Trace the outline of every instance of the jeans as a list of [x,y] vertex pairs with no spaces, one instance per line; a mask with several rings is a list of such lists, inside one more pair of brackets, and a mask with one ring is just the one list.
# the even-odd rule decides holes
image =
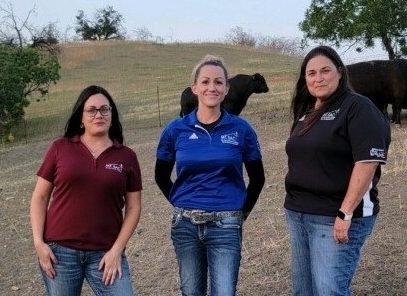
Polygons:
[[209,275],[209,288],[211,296],[235,296],[241,258],[242,236],[242,217],[231,217],[223,218],[218,221],[212,221],[201,224],[193,224],[189,218],[183,217],[180,213],[174,212],[172,217],[171,236],[175,250],[178,263],[181,282],[181,290],[183,296],[200,296],[207,295],[208,273]]
[[367,237],[371,234],[377,216],[364,217],[362,218],[352,218],[351,225],[348,234],[349,239],[348,243],[340,244],[336,243],[333,237],[333,228],[336,217],[313,215],[286,210],[286,217],[290,234],[293,295],[309,296],[328,295],[343,295],[350,296],[351,292],[350,287],[352,278],[355,272],[360,256],[362,247]]
[[95,295],[114,295],[127,296],[134,295],[132,287],[128,263],[126,257],[123,252],[121,264],[122,272],[122,279],[116,278],[113,285],[106,285],[102,282],[103,270],[98,270],[98,266],[105,253],[104,251],[83,251],[65,247],[55,243],[49,243],[50,246],[59,263],[53,265],[56,272],[54,279],[49,278],[41,269],[47,292],[47,295],[58,296],[72,296],[81,295],[82,284],[85,278]]

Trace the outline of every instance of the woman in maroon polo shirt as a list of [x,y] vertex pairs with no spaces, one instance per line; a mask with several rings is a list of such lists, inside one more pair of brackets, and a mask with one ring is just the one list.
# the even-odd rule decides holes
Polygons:
[[44,160],[37,173],[38,179],[31,199],[31,220],[34,243],[48,295],[80,295],[83,282],[85,278],[96,295],[134,295],[128,263],[124,252],[126,244],[137,226],[140,217],[142,184],[139,165],[135,152],[123,144],[122,128],[115,103],[109,93],[99,86],[89,86],[82,91],[74,107],[65,129],[65,135],[51,143]]

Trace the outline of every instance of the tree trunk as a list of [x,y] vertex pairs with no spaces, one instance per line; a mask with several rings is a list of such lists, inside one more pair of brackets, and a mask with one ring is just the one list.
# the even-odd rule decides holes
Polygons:
[[384,33],[381,37],[381,39],[386,51],[388,52],[389,60],[394,60],[396,57],[394,50],[391,44],[391,39],[385,34]]

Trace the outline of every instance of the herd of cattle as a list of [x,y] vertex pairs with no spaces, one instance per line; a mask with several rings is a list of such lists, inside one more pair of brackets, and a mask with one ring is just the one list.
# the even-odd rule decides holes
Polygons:
[[[387,116],[387,108],[390,103],[392,106],[392,114],[391,121],[397,124],[401,125],[401,109],[407,109],[407,60],[379,60],[356,63],[346,66],[349,74],[349,81],[354,91],[363,95],[371,99],[374,104]],[[229,79],[230,87],[229,91],[223,103],[223,107],[229,112],[238,115],[246,105],[248,98],[254,93],[265,93],[269,91],[266,81],[261,74],[257,73],[252,75],[239,74]],[[187,87],[181,94],[181,108],[180,117],[184,116],[194,110],[198,103],[197,97],[193,94],[191,88]]]
[[407,108],[407,60],[398,59],[400,60],[381,60],[362,62],[350,65],[347,66],[350,83],[355,91],[370,98],[377,107],[387,116],[387,107],[390,103],[392,106],[392,116],[391,121],[397,124],[401,124],[401,110]]

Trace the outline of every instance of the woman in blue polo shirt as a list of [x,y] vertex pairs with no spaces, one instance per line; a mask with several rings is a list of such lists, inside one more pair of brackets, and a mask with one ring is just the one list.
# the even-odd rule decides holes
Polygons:
[[372,230],[379,208],[377,185],[380,177],[380,165],[386,162],[390,136],[389,124],[383,115],[370,100],[353,92],[348,85],[348,78],[346,68],[338,55],[331,47],[319,46],[309,52],[302,63],[300,76],[297,82],[291,105],[294,120],[286,147],[288,158],[288,172],[286,178],[286,193],[285,206],[291,241],[293,295],[351,295],[350,284],[357,265],[364,242]]
[[[177,119],[169,123],[162,133],[158,146],[155,173],[156,182],[165,196],[174,207],[171,234],[179,266],[182,295],[207,295],[207,278],[209,273],[210,290],[212,295],[235,295],[241,256],[242,222],[249,214],[257,200],[264,183],[264,172],[260,149],[255,131],[244,119],[226,112],[220,106],[228,90],[228,73],[221,59],[207,55],[195,68],[192,74],[192,90],[198,98],[198,108],[185,117]],[[245,185],[243,174],[244,163],[249,179],[248,186]],[[171,179],[171,173],[175,163],[177,176],[174,183]]]

